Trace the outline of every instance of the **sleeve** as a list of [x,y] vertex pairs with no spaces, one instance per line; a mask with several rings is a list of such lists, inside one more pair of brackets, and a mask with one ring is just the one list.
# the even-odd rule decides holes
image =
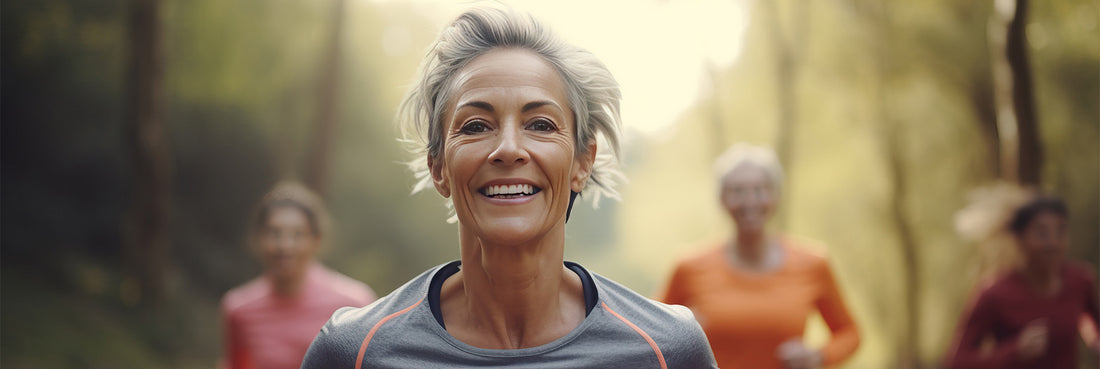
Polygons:
[[[695,319],[685,318],[676,320],[680,322],[673,335],[672,346],[666,349],[665,356],[667,360],[668,368],[717,368],[716,360],[713,355],[709,342],[699,323]],[[683,307],[674,307],[683,311],[686,317],[690,317],[691,311]]]
[[236,316],[223,300],[222,309],[222,313],[224,329],[224,351],[226,356],[219,367],[223,369],[250,369],[254,368],[254,364],[245,344],[244,333],[238,316]]
[[1015,341],[997,342],[991,353],[983,352],[982,347],[983,341],[993,330],[996,314],[995,305],[988,290],[981,293],[970,309],[964,316],[956,333],[955,341],[945,364],[945,368],[970,368],[974,369],[993,368],[1005,368],[1014,362],[1018,351]]
[[687,305],[688,295],[686,269],[686,262],[680,262],[676,267],[667,283],[655,300],[668,304],[681,305]]
[[822,294],[816,302],[816,306],[831,332],[831,338],[821,350],[823,366],[831,366],[841,363],[850,357],[856,350],[860,343],[860,337],[858,327],[848,311],[846,307],[839,289],[827,262],[823,260],[820,271],[823,288]]
[[333,321],[340,312],[351,308],[342,308],[334,314],[334,318],[329,320],[322,328],[309,347],[302,361],[301,369],[360,368],[356,365],[358,348],[356,340],[338,330]]
[[1100,338],[1097,337],[1100,330],[1100,301],[1099,303],[1095,281],[1091,273],[1084,273],[1083,289],[1085,305],[1083,315],[1080,319],[1079,331],[1085,342],[1091,347],[1100,347]]

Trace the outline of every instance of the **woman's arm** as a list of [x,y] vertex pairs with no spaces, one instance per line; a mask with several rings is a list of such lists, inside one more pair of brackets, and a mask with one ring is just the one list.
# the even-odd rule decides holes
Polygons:
[[856,350],[860,343],[860,338],[858,327],[847,310],[845,303],[831,271],[827,263],[823,263],[820,272],[823,283],[823,292],[816,302],[816,306],[831,332],[831,337],[826,345],[821,350],[821,363],[825,366],[830,366],[838,364],[848,359]]
[[1087,295],[1083,298],[1085,302],[1084,313],[1080,320],[1079,330],[1081,335],[1085,342],[1093,351],[1100,352],[1100,337],[1097,336],[1100,334],[1100,303],[1098,300],[1096,285],[1091,273],[1085,275],[1085,283],[1084,293]]
[[220,368],[227,369],[250,369],[254,368],[254,364],[245,344],[239,324],[239,320],[229,311],[223,309],[224,340],[223,345],[226,356]]

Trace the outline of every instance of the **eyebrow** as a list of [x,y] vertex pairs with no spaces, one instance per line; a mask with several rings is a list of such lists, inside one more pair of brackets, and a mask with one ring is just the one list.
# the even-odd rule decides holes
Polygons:
[[495,110],[493,106],[490,103],[481,101],[473,101],[471,102],[464,103],[457,108],[460,109],[467,107],[472,107],[476,108],[490,112],[494,112]]
[[[476,108],[490,112],[496,111],[492,104],[482,101],[472,101],[464,103],[457,108],[460,109],[470,107]],[[547,100],[540,100],[527,103],[522,107],[522,112],[526,112],[545,106],[551,106],[558,107],[558,104]]]
[[556,103],[546,100],[541,100],[539,101],[535,101],[527,103],[523,106],[522,111],[525,112],[549,105],[551,106],[558,107]]

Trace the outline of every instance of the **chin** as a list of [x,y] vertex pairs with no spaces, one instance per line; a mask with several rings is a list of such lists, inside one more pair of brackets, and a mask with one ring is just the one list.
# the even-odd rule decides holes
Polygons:
[[501,219],[494,221],[482,223],[483,227],[479,232],[479,237],[488,242],[493,244],[514,245],[522,244],[532,242],[538,240],[546,234],[546,230],[538,228],[536,225],[542,223],[534,220],[522,218],[511,218],[507,219]]

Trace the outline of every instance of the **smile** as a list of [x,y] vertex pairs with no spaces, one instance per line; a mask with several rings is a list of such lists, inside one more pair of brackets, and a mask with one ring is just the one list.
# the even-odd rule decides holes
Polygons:
[[514,184],[512,185],[493,185],[484,187],[478,190],[482,194],[491,198],[515,198],[534,195],[542,190],[540,188],[527,184]]

